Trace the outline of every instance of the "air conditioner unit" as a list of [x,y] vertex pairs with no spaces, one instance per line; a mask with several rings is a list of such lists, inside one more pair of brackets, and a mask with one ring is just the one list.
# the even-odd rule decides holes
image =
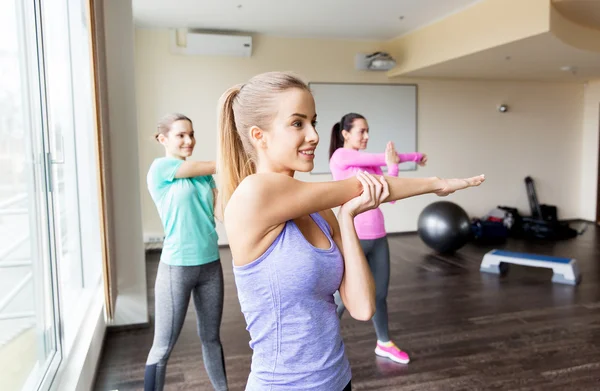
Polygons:
[[377,52],[370,54],[366,54],[360,53],[355,55],[355,68],[358,70],[387,71],[393,69],[396,65],[396,61],[387,53],[383,52]]
[[243,35],[201,33],[190,31],[185,29],[181,30],[171,30],[170,45],[172,54],[191,55],[222,56],[229,56],[250,57],[252,53],[252,36]]

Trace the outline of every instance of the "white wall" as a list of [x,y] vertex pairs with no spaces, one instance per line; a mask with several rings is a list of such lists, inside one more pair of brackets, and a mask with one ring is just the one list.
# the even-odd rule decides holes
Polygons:
[[137,138],[138,132],[135,84],[134,49],[134,30],[131,0],[104,0],[104,15],[105,31],[109,126],[110,172],[112,213],[110,217],[115,239],[114,248],[111,248],[111,256],[116,259],[117,267],[118,292],[115,309],[115,316],[112,325],[122,325],[148,323],[145,260],[142,229],[142,219],[139,180],[140,176]]
[[[584,89],[582,84],[458,81],[423,81],[418,83],[418,149],[430,156],[428,166],[415,172],[401,172],[407,176],[466,176],[485,173],[489,179],[482,187],[453,195],[447,198],[464,207],[471,216],[481,215],[498,205],[515,206],[529,213],[523,177],[530,175],[536,179],[540,202],[559,205],[560,218],[581,218],[581,176],[582,124]],[[146,189],[145,173],[153,159],[163,154],[163,150],[152,138],[159,117],[171,111],[182,111],[194,120],[197,137],[196,159],[216,159],[217,125],[216,109],[218,97],[229,87],[261,72],[276,70],[291,70],[305,77],[306,81],[350,82],[408,82],[400,79],[388,79],[383,72],[359,72],[354,70],[354,53],[380,49],[372,42],[296,39],[258,36],[254,40],[254,54],[249,58],[188,56],[170,55],[168,44],[168,30],[138,29],[136,33],[136,82],[138,105],[140,160],[140,180],[144,234],[162,234],[160,220]],[[417,218],[422,209],[437,198],[433,196],[423,196],[383,207],[388,232],[416,231]],[[297,178],[305,180],[330,180],[328,175],[312,176],[300,173]],[[500,115],[495,108],[501,103],[509,104],[511,111]],[[223,228],[219,226],[220,243],[227,243]],[[320,132],[329,132],[332,124],[320,124]]]
[[600,79],[586,85],[584,90],[583,137],[581,157],[581,210],[580,214],[582,218],[592,221],[596,221],[597,186],[598,180],[598,157],[599,149],[600,111]]

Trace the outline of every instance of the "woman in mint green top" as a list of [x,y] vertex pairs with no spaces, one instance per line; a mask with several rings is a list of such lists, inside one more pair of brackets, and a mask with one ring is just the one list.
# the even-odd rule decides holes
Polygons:
[[185,178],[177,178],[176,173],[186,161],[174,157],[166,156],[155,160],[151,166],[147,177],[149,190],[157,208],[164,227],[165,237],[160,261],[175,266],[195,266],[212,262],[219,258],[218,245],[218,237],[215,230],[214,213],[214,195],[215,183],[211,175],[207,175]]
[[182,114],[169,114],[159,122],[156,138],[165,148],[166,156],[154,160],[147,175],[148,189],[159,213],[164,229],[165,237],[155,284],[155,331],[153,344],[147,359],[145,373],[145,390],[162,390],[164,386],[167,362],[183,325],[190,298],[193,297],[197,319],[198,331],[201,341],[205,367],[215,390],[227,390],[226,374],[220,337],[220,328],[223,306],[223,280],[214,215],[216,192],[214,179],[215,163],[211,161],[187,161],[195,145],[195,141],[192,121]]

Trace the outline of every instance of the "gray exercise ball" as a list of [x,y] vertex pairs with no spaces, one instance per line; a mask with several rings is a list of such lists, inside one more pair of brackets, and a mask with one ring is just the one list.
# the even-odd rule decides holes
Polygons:
[[439,201],[429,205],[420,213],[418,221],[418,233],[420,237],[426,245],[440,253],[451,253],[459,249],[466,244],[472,235],[470,219],[466,212],[457,204],[447,201]]

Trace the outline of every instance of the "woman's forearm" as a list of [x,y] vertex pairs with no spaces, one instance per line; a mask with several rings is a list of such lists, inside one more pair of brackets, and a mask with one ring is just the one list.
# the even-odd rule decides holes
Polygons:
[[444,179],[436,177],[426,178],[401,178],[386,176],[385,178],[388,183],[390,194],[384,202],[394,201],[419,195],[433,193],[439,196],[445,196],[460,190],[478,186],[485,181],[485,175],[481,175],[468,178],[460,178]]
[[411,153],[397,153],[400,163],[407,162],[418,162],[422,159],[423,155],[423,154],[418,152],[415,152]]
[[181,165],[177,171],[175,175],[176,178],[187,178],[199,176],[204,176],[211,175],[215,174],[216,166],[215,161],[184,161]]
[[385,176],[386,181],[388,182],[390,194],[388,198],[385,200],[386,202],[395,201],[420,195],[438,192],[443,189],[443,184],[440,178],[435,177],[423,178],[409,178],[390,176]]
[[340,295],[345,306],[353,318],[364,321],[371,319],[375,311],[375,286],[373,277],[360,244],[354,225],[354,216],[343,211],[339,212],[338,219],[343,247],[344,266],[345,266],[344,276],[340,288]]

